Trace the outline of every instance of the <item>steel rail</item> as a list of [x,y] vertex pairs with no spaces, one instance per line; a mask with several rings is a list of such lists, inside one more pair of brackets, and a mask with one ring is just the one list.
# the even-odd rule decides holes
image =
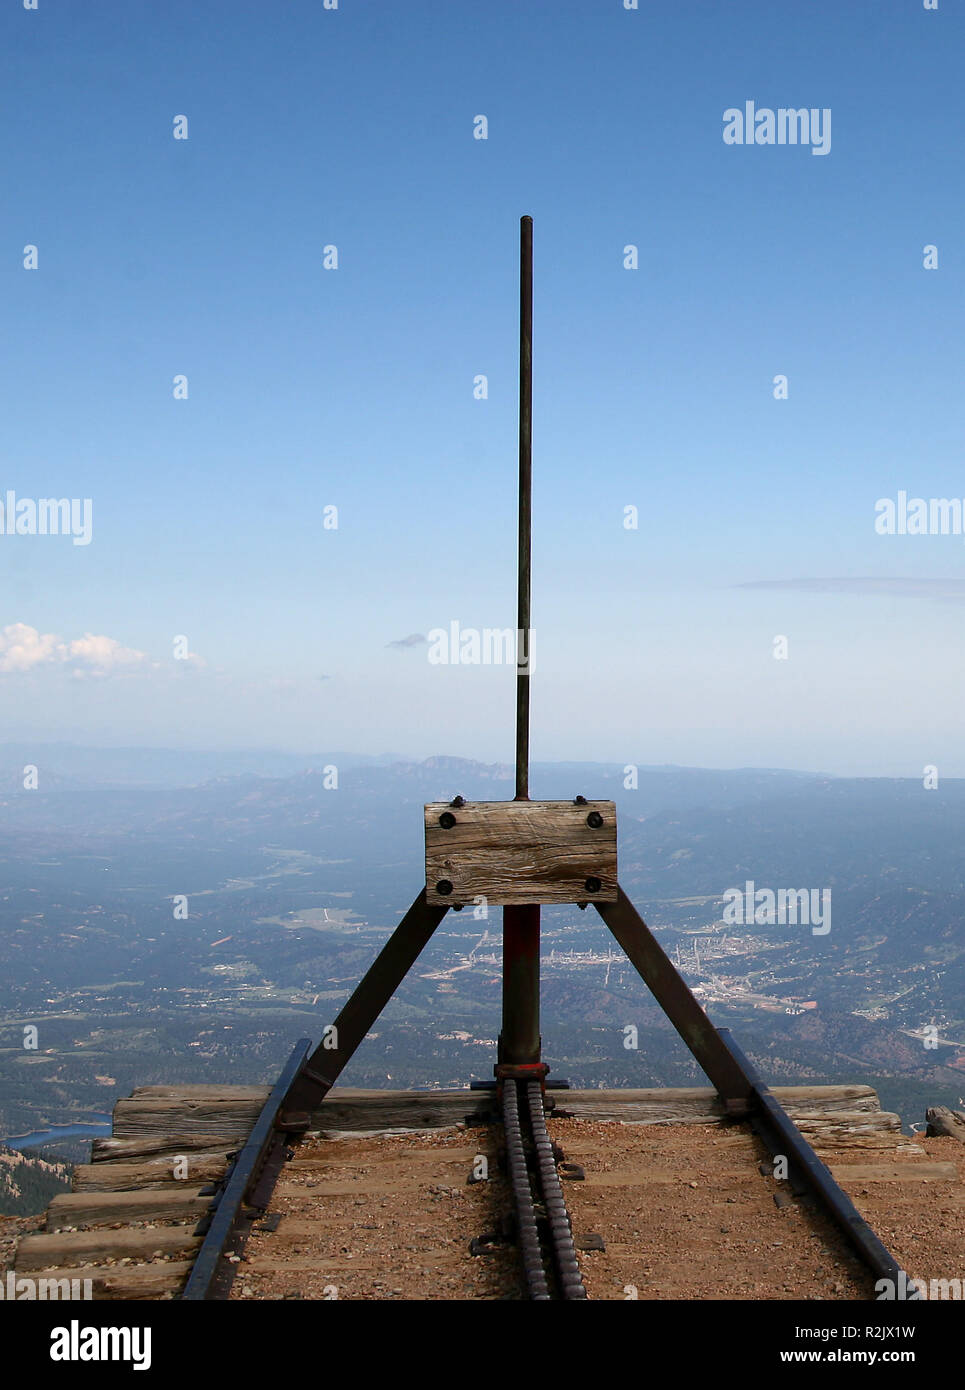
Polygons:
[[538,1172],[538,1179],[548,1223],[554,1269],[564,1300],[587,1300],[587,1295],[578,1264],[569,1215],[565,1203],[550,1138],[546,1126],[542,1091],[539,1081],[525,1082],[532,1135]]
[[[525,1082],[508,1079],[503,1083],[502,1110],[508,1174],[513,1193],[519,1249],[528,1296],[535,1301],[552,1300],[554,1288],[563,1300],[585,1300],[587,1296],[580,1272],[570,1223],[556,1166],[552,1144],[546,1126],[541,1086],[538,1081]],[[520,1095],[525,1096],[527,1126],[520,1112]]]
[[786,1155],[799,1188],[809,1192],[841,1231],[867,1267],[880,1279],[898,1280],[902,1272],[899,1265],[862,1216],[762,1079],[727,1029],[715,1027],[625,893],[620,889],[615,904],[596,904],[598,912],[718,1092],[727,1114],[749,1120],[773,1156]]
[[785,1155],[788,1161],[789,1177],[796,1179],[797,1185],[807,1190],[843,1234],[865,1265],[880,1279],[889,1279],[896,1288],[904,1276],[900,1266],[803,1136],[727,1029],[719,1029],[720,1036],[746,1078],[751,1090],[751,1103],[748,1119],[773,1156]]
[[209,1222],[201,1245],[181,1297],[185,1301],[217,1300],[227,1298],[236,1268],[231,1258],[240,1254],[252,1226],[267,1206],[288,1150],[288,1134],[276,1127],[276,1121],[291,1087],[305,1062],[312,1044],[306,1037],[297,1043],[276,1082],[246,1142],[237,1154],[223,1182],[222,1191],[213,1199],[211,1212],[202,1220]]
[[517,1227],[517,1239],[523,1266],[529,1297],[539,1301],[550,1300],[550,1295],[538,1230],[530,1175],[525,1152],[521,1120],[519,1113],[517,1085],[516,1081],[507,1081],[503,1086],[502,1111],[508,1173],[513,1192]]

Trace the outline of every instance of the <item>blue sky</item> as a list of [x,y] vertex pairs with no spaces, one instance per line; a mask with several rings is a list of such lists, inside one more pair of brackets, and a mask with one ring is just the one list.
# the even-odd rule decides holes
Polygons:
[[[92,543],[75,547],[68,536],[0,535],[0,715],[9,737],[100,743],[451,753],[493,760],[512,756],[513,669],[429,664],[426,643],[389,644],[436,628],[514,625],[518,217],[535,217],[533,757],[797,767],[873,775],[963,774],[965,536],[878,536],[873,506],[883,496],[965,497],[962,402],[962,10],[946,0],[932,13],[914,0],[623,6],[622,0],[437,0],[256,3],[39,0],[36,12],[7,3],[0,14],[3,132],[0,281],[4,310],[0,496],[92,498]],[[723,143],[724,110],[755,106],[831,109],[831,149]],[[188,636],[191,660],[172,660],[178,634]],[[322,529],[324,506],[338,506],[338,530]],[[938,269],[923,269],[924,246],[938,246]],[[775,375],[788,376],[788,399],[773,399]],[[324,246],[338,246],[338,270],[324,269]],[[476,115],[488,117],[488,140],[472,138]],[[488,376],[488,400],[473,399],[476,375]],[[638,530],[623,528],[625,506],[639,508]],[[772,657],[776,635],[788,637],[788,660]],[[26,245],[38,247],[38,269],[23,269]],[[623,268],[627,244],[638,246],[638,269]],[[188,117],[188,139],[172,138],[177,115]]]

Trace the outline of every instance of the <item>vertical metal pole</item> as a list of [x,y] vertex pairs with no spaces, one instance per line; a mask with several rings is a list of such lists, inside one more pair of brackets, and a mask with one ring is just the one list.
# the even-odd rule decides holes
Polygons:
[[533,296],[533,225],[531,216],[523,216],[520,228],[520,326],[519,349],[519,463],[517,661],[516,720],[516,800],[529,800],[529,737],[531,574],[532,412],[532,318]]
[[[516,731],[516,800],[529,800],[529,733],[531,580],[532,375],[533,237],[532,217],[523,216],[520,227],[519,476]],[[540,989],[540,909],[539,905],[508,906],[503,909],[503,968],[502,1021],[497,1062],[510,1065],[532,1064],[540,1061],[539,993]]]

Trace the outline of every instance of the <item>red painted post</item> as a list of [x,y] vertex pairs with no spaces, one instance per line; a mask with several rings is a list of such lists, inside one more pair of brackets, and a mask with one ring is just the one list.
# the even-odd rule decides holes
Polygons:
[[504,906],[503,913],[503,959],[502,1026],[499,1041],[498,1064],[520,1065],[540,1063],[540,907],[536,905]]

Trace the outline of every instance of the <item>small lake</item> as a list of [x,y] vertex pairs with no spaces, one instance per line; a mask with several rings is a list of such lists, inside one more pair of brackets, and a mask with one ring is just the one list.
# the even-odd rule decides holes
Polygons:
[[6,1138],[1,1141],[7,1148],[19,1151],[44,1145],[59,1140],[70,1138],[84,1138],[105,1137],[111,1133],[111,1116],[107,1114],[102,1115],[95,1112],[90,1122],[56,1125],[44,1130]]

